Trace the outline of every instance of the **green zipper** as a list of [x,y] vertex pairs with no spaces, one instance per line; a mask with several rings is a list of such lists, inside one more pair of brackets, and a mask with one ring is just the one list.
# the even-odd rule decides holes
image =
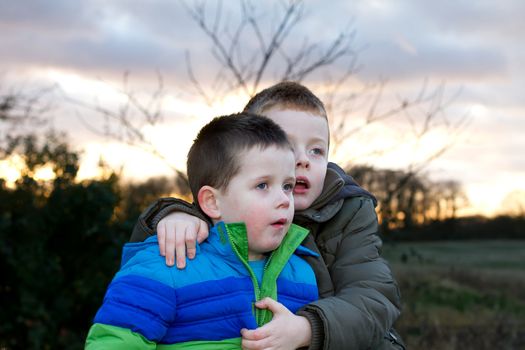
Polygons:
[[[301,243],[309,231],[296,225],[292,225],[280,246],[276,250],[272,251],[263,269],[262,285],[269,296],[276,300],[277,296],[276,288],[267,288],[274,285],[278,276],[295,250]],[[244,223],[234,223],[232,224],[225,224],[226,234],[233,251],[248,271],[254,287],[255,299],[256,302],[262,299],[261,295],[263,291],[260,286],[254,273],[248,262],[248,253],[247,232]],[[266,309],[259,309],[254,306],[255,302],[252,306],[252,310],[255,316],[257,325],[261,326],[270,321],[273,316],[272,312]],[[246,250],[246,257],[240,252],[236,241],[233,240],[231,233],[237,227],[242,228],[244,235],[241,237],[245,240]],[[270,270],[271,274],[267,274],[267,272],[273,257],[279,253],[279,259],[275,268],[276,271]],[[222,226],[218,225],[219,234],[224,235],[222,231]],[[274,289],[269,291],[267,289]],[[291,231],[292,235],[289,234]]]
[[[229,227],[225,225],[227,231],[226,235],[234,252],[241,261],[245,267],[248,271],[254,287],[255,300],[256,302],[260,300],[260,288],[256,277],[248,262],[248,259],[242,256],[243,255],[239,252],[239,248],[236,243],[233,239]],[[259,327],[260,326],[258,314],[259,316],[258,308],[255,307],[254,302],[252,305],[252,311],[255,315],[256,321]],[[219,225],[218,229],[220,230],[223,228]],[[246,243],[247,246],[247,241]],[[265,268],[266,268],[266,263]],[[247,240],[247,236],[246,239]]]

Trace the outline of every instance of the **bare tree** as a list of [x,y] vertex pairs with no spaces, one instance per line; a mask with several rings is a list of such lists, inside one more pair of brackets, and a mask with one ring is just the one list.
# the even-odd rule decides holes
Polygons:
[[51,104],[46,97],[55,87],[49,87],[31,91],[23,88],[3,88],[0,84],[0,160],[11,154],[13,150],[18,144],[23,136],[28,132],[37,130],[47,123],[45,115],[51,108]]
[[[398,228],[409,229],[435,221],[456,219],[458,210],[465,207],[468,203],[466,196],[459,182],[451,180],[431,181],[426,174],[406,174],[404,170],[378,169],[368,166],[359,165],[352,168],[348,171],[357,181],[374,193],[379,203],[377,210],[384,233]],[[398,188],[400,181],[405,183],[403,187]]]
[[[347,59],[353,61],[356,56],[353,46],[354,31],[344,30],[326,43],[312,42],[307,38],[302,38],[301,45],[297,44],[297,36],[291,39],[293,31],[304,18],[305,10],[303,1],[292,0],[278,3],[278,8],[271,14],[275,22],[269,27],[263,24],[270,22],[268,13],[261,12],[253,2],[246,0],[240,0],[240,14],[233,22],[230,16],[225,15],[222,0],[213,8],[205,1],[187,3],[183,2],[184,8],[211,43],[211,53],[220,67],[212,83],[206,89],[194,72],[190,53],[187,52],[187,68],[190,79],[196,91],[209,103],[221,98],[232,91],[240,89],[249,98],[259,91],[262,81],[282,81],[287,80],[302,81],[310,75],[324,68],[330,67],[340,60]],[[208,15],[212,10],[212,16]]]
[[[445,112],[457,97],[457,93],[450,96],[445,96],[445,85],[441,84],[431,89],[426,79],[415,97],[396,96],[396,102],[382,109],[381,103],[387,84],[384,80],[376,84],[352,87],[357,84],[352,79],[360,69],[357,63],[359,51],[355,49],[354,39],[355,31],[348,29],[343,30],[329,42],[314,42],[304,39],[300,48],[288,39],[305,17],[304,3],[300,1],[281,2],[276,16],[276,24],[264,33],[262,29],[265,16],[249,1],[241,0],[241,11],[238,22],[225,18],[222,1],[214,9],[205,1],[183,5],[191,17],[210,41],[212,53],[220,67],[212,83],[207,90],[194,72],[189,51],[186,56],[188,74],[195,90],[209,105],[233,91],[243,91],[247,99],[259,91],[261,80],[279,81],[290,80],[301,82],[315,73],[324,73],[324,82],[319,89],[330,119],[331,135],[331,155],[336,155],[346,140],[357,135],[372,125],[394,119],[408,126],[414,148],[432,131],[439,127],[444,128],[449,137],[443,144],[422,160],[408,162],[409,173],[418,173],[434,160],[450,149],[468,124],[469,118],[465,115],[451,121]],[[361,158],[371,155],[381,155],[391,151],[392,145],[389,149],[364,147],[356,156]],[[251,49],[245,43],[256,37],[258,46]],[[342,162],[345,167],[357,159],[350,155]],[[339,66],[347,67],[341,75]],[[356,119],[358,123],[350,123],[351,118]],[[336,71],[337,79],[331,77]]]
[[[143,130],[145,126],[156,126],[163,121],[162,110],[162,106],[163,98],[165,93],[163,80],[160,73],[157,74],[157,89],[146,99],[137,96],[137,94],[129,84],[130,72],[125,72],[123,76],[122,89],[117,91],[123,100],[116,109],[105,107],[98,102],[92,103],[79,100],[64,94],[66,100],[102,116],[103,120],[102,125],[95,125],[85,120],[82,114],[77,114],[85,126],[94,133],[144,150],[165,161],[167,161],[163,154],[159,152],[153,143],[145,134]],[[175,170],[175,166],[169,165]]]
[[[194,69],[194,60],[190,52],[186,51],[186,65],[187,75],[195,94],[206,104],[212,106],[233,91],[246,96],[246,101],[265,85],[285,80],[291,80],[305,83],[315,91],[325,102],[329,116],[331,133],[331,156],[344,153],[345,157],[337,157],[345,168],[365,157],[384,155],[403,144],[410,142],[415,150],[436,129],[444,130],[448,137],[437,147],[424,157],[408,159],[401,176],[389,191],[388,198],[393,197],[417,174],[452,147],[468,124],[468,117],[449,118],[446,111],[458,95],[446,96],[444,83],[430,89],[427,81],[423,81],[420,91],[413,97],[398,96],[385,107],[383,103],[387,82],[381,81],[375,84],[356,84],[355,77],[360,68],[357,63],[359,54],[354,41],[355,32],[349,24],[330,39],[314,40],[297,33],[306,17],[305,2],[298,0],[278,1],[271,11],[262,11],[256,2],[248,0],[238,0],[238,14],[234,15],[225,10],[223,2],[196,1],[186,2],[181,0],[182,7],[210,44],[210,51],[217,68],[211,79],[209,72],[204,76]],[[98,132],[121,142],[144,149],[171,166],[178,178],[185,179],[184,174],[168,161],[144,132],[144,126],[158,126],[162,121],[161,111],[164,89],[162,77],[158,75],[158,88],[145,103],[128,87],[128,74],[124,74],[124,87],[121,92],[125,101],[117,111],[98,106],[85,106],[104,116],[105,124]],[[361,145],[359,151],[349,155],[345,150],[345,141],[369,130],[373,125],[393,123],[405,126],[399,133],[405,135],[396,144],[377,148]]]
[[122,82],[122,88],[116,91],[121,98],[121,102],[117,108],[106,107],[98,102],[92,103],[76,99],[63,93],[64,98],[75,105],[83,108],[102,117],[101,125],[87,121],[79,111],[77,115],[87,129],[97,135],[117,141],[132,147],[140,149],[149,153],[162,161],[171,168],[175,175],[175,190],[184,196],[189,195],[190,191],[185,173],[177,168],[144,132],[145,127],[159,127],[164,120],[163,111],[163,104],[166,92],[162,75],[158,71],[156,89],[146,97],[134,90],[130,82],[130,72],[124,72]]

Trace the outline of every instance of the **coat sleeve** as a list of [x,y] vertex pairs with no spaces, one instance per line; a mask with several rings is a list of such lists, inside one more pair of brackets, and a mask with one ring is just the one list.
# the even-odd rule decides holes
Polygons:
[[159,221],[170,213],[179,211],[180,212],[184,212],[197,217],[209,223],[210,221],[198,208],[198,207],[181,199],[170,197],[162,198],[156,201],[143,211],[134,227],[130,238],[130,242],[141,242],[156,233],[156,227]]
[[345,201],[340,213],[347,217],[333,217],[334,225],[347,221],[347,225],[341,225],[342,239],[327,240],[321,244],[331,245],[335,255],[329,269],[334,287],[334,296],[324,298],[306,306],[299,314],[306,316],[312,325],[312,343],[309,349],[337,349],[341,348],[364,349],[374,348],[383,341],[384,336],[391,327],[400,314],[400,295],[398,287],[388,264],[380,255],[382,244],[381,240],[377,234],[378,226],[377,218],[372,200],[368,198],[360,197]]

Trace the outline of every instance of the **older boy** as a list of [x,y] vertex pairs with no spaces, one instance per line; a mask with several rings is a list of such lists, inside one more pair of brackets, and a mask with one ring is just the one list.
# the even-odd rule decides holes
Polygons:
[[[336,165],[327,162],[329,134],[326,112],[322,102],[306,87],[292,82],[283,82],[257,93],[248,103],[244,110],[264,115],[278,123],[285,131],[294,148],[296,160],[295,213],[294,222],[307,227],[311,232],[302,244],[319,253],[321,257],[306,258],[315,271],[321,299],[302,308],[297,314],[309,320],[309,329],[304,329],[304,323],[297,323],[293,334],[311,333],[310,349],[398,349],[403,347],[390,329],[400,313],[400,297],[397,285],[387,264],[380,256],[381,240],[377,235],[378,225],[374,208],[376,199],[360,187]],[[194,255],[193,247],[197,234],[200,240],[205,239],[207,226],[204,222],[188,217],[186,213],[206,219],[199,211],[182,201],[169,198],[158,201],[141,216],[132,236],[132,241],[140,241],[153,232],[148,226],[157,227],[159,234],[163,233],[161,252],[166,254],[168,264],[172,262],[174,240],[177,247],[177,265],[182,267],[184,260],[184,241],[190,258]],[[294,323],[285,317],[279,317],[257,330],[243,331],[243,347],[247,349],[290,348],[293,343],[290,330]],[[271,301],[265,305],[277,315],[278,304]],[[167,218],[159,220],[169,214]]]
[[[315,276],[309,265],[296,254],[313,256],[317,254],[299,246],[307,234],[307,230],[291,224],[294,213],[293,189],[295,182],[294,154],[284,132],[272,121],[264,117],[242,113],[214,119],[200,131],[188,155],[187,170],[192,192],[200,209],[214,222],[208,240],[200,245],[200,254],[183,270],[167,267],[159,253],[156,237],[152,237],[143,243],[129,244],[124,249],[122,267],[108,288],[103,304],[96,316],[86,342],[86,349],[113,349],[156,348],[158,343],[173,348],[218,349],[241,349],[240,329],[253,329],[270,321],[272,315],[270,311],[253,307],[254,303],[271,298],[278,300],[289,310],[280,310],[291,315],[304,305],[318,298]],[[303,345],[309,341],[305,335]]]

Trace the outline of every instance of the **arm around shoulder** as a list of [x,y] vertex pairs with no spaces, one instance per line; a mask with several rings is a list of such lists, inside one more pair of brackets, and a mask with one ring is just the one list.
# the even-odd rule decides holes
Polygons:
[[130,242],[142,242],[150,236],[154,235],[158,222],[171,213],[176,212],[184,212],[197,217],[209,223],[209,220],[196,206],[181,199],[170,197],[166,198],[162,198],[156,201],[143,211],[139,217],[137,222],[134,227],[130,238]]

